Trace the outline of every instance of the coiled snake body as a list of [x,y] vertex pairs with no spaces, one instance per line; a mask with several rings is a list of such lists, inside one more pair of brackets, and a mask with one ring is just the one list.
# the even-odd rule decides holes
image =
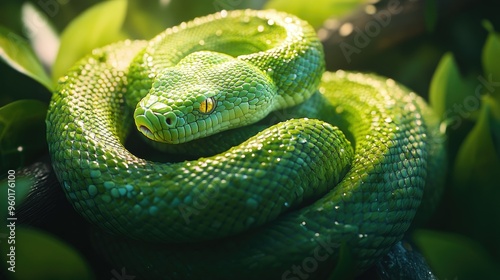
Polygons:
[[[99,240],[112,259],[133,271],[157,278],[178,279],[229,279],[281,277],[287,280],[297,276],[294,266],[309,276],[318,275],[331,268],[342,245],[352,253],[355,268],[361,272],[384,254],[407,231],[422,201],[432,201],[438,192],[444,154],[438,120],[421,98],[399,86],[394,81],[370,75],[342,72],[324,73],[322,47],[313,30],[307,23],[291,15],[273,11],[246,11],[219,12],[169,29],[150,41],[126,41],[98,49],[75,65],[60,82],[51,102],[47,118],[47,137],[55,171],[73,207],[92,223],[107,232],[128,238],[126,247]],[[235,146],[215,155],[172,163],[159,163],[137,157],[125,148],[124,143],[130,129],[132,115],[141,134],[172,148],[180,142],[188,150],[213,146]],[[233,131],[244,133],[258,121],[268,127],[240,144]]]

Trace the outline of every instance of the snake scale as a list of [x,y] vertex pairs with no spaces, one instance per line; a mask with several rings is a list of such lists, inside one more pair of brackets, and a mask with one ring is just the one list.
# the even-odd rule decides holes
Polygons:
[[[96,239],[96,246],[106,252],[111,261],[146,279],[306,279],[325,276],[333,268],[342,248],[349,250],[355,271],[362,272],[390,249],[408,230],[420,206],[419,214],[431,209],[438,195],[444,160],[443,136],[439,129],[439,120],[421,98],[391,80],[373,75],[339,71],[335,73],[324,72],[323,50],[313,28],[295,16],[279,12],[244,10],[219,13],[199,18],[168,29],[149,41],[124,41],[95,50],[75,65],[59,82],[52,99],[47,117],[47,139],[54,169],[68,199],[79,213],[101,230]],[[184,146],[185,150],[206,152],[212,146],[229,147],[214,154],[187,160],[169,161],[170,153],[163,153],[160,162],[141,158],[126,149],[126,140],[135,119],[136,135],[142,134],[169,147]],[[245,139],[234,140],[256,125],[265,125]]]

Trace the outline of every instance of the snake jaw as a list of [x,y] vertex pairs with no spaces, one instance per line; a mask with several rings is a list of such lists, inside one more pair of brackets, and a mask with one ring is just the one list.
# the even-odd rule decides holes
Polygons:
[[150,129],[143,125],[142,125],[138,127],[139,131],[147,137],[151,139],[155,138],[153,133]]
[[171,144],[176,144],[188,141],[190,140],[179,132],[180,127],[184,126],[185,122],[183,117],[178,115],[172,111],[168,111],[165,113],[152,112],[151,108],[137,107],[134,113],[134,117],[137,129],[141,133],[148,138],[154,141]]
[[154,141],[173,144],[176,140],[169,131],[176,129],[178,125],[183,123],[182,119],[179,118],[172,108],[155,95],[146,95],[138,104],[134,112],[134,117],[137,129],[141,133],[148,138]]
[[136,115],[135,118],[135,120],[137,128],[143,135],[152,140],[156,140],[153,132],[151,128],[152,126],[151,124],[146,117],[147,116],[141,115]]
[[140,132],[145,136],[150,139],[155,141],[159,141],[156,136],[157,133],[154,132],[162,127],[157,127],[159,124],[157,119],[154,113],[149,109],[142,106],[138,106],[134,112],[134,118],[136,126],[139,132]]

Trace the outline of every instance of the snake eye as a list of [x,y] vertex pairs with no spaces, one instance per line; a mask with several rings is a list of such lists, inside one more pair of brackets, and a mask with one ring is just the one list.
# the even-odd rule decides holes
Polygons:
[[204,114],[209,114],[213,112],[215,110],[216,106],[216,101],[214,97],[210,97],[201,102],[199,109],[200,112]]

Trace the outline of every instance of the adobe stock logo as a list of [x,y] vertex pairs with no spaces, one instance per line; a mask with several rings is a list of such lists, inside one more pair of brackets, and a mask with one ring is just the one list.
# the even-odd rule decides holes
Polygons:
[[476,111],[480,108],[481,100],[483,93],[487,91],[491,94],[495,92],[500,85],[500,81],[496,81],[492,80],[492,73],[487,78],[481,75],[477,76],[477,80],[479,83],[476,87],[473,95],[469,95],[463,99],[461,103],[455,103],[447,109],[444,113],[443,119],[448,121],[448,128],[454,129],[458,129],[461,125],[464,119],[466,119],[470,117],[474,111]]
[[374,38],[380,34],[382,29],[388,26],[391,22],[392,16],[400,13],[404,10],[399,0],[392,0],[388,2],[386,9],[381,10],[373,14],[373,19],[368,21],[364,26],[363,31],[360,27],[355,27],[350,23],[345,23],[340,27],[339,32],[344,36],[354,36],[353,40],[354,46],[344,41],[340,42],[339,46],[347,62],[350,63],[352,55],[361,53],[362,49],[368,46],[372,40]]
[[301,263],[292,265],[290,268],[283,273],[281,279],[284,280],[297,280],[308,279],[310,275],[317,271],[321,263],[327,261],[331,256],[337,252],[338,248],[340,248],[341,244],[332,240],[331,235],[326,238],[318,238],[317,241],[318,244],[311,255],[304,258]]
[[41,8],[48,16],[52,17],[56,16],[59,13],[61,6],[66,4],[70,1],[68,0],[39,0],[37,3]]

